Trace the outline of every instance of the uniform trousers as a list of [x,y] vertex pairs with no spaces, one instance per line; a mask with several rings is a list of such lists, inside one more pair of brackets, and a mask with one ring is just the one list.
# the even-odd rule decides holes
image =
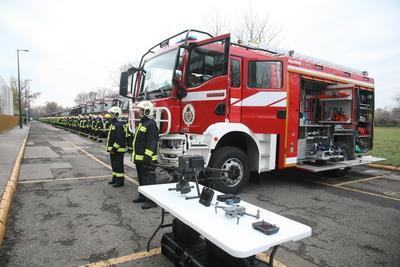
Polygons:
[[[144,162],[142,163],[136,162],[136,168],[139,185],[149,185],[156,184],[156,174],[154,173],[155,169],[154,167],[149,164]],[[139,195],[140,198],[144,198],[144,196],[140,194]]]
[[113,173],[113,178],[112,178],[114,182],[120,184],[124,184],[124,162],[123,164],[124,157],[124,153],[120,152],[116,152],[113,154],[110,153],[111,165]]

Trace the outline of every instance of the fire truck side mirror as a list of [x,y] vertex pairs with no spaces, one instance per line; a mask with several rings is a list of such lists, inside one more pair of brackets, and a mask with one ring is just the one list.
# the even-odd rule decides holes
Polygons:
[[129,74],[130,73],[126,71],[121,73],[120,82],[119,94],[122,96],[127,96],[128,92]]
[[176,96],[179,100],[180,99],[184,98],[187,94],[186,89],[181,85],[180,81],[176,78],[175,77],[172,81],[172,82],[174,86],[177,90]]

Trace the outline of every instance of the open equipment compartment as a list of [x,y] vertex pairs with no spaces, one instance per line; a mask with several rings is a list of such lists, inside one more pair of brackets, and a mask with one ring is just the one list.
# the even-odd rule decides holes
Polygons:
[[334,163],[355,158],[354,155],[355,144],[354,139],[355,127],[354,128],[356,112],[354,106],[356,91],[353,84],[346,84],[334,85],[330,83],[303,79],[300,94],[300,117],[299,128],[298,151],[298,162],[324,163],[322,162]]
[[317,98],[319,99],[321,107],[321,119],[318,123],[338,123],[336,124],[352,123],[353,115],[353,97],[354,85],[328,85],[322,94],[318,95]]
[[357,130],[355,136],[355,153],[360,154],[364,153],[372,149],[373,127],[373,120],[374,100],[374,96],[373,91],[366,90],[360,89],[359,92],[359,111],[358,109],[359,116],[357,122],[357,126],[356,124]]

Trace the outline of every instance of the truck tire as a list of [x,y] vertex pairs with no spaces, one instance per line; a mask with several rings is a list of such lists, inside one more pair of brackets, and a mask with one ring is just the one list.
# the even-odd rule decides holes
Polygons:
[[241,149],[234,147],[230,146],[226,146],[218,149],[214,151],[209,162],[209,166],[213,168],[226,169],[234,169],[238,173],[238,177],[235,179],[228,178],[228,174],[221,174],[226,179],[219,179],[213,180],[212,187],[217,190],[224,193],[238,194],[248,182],[250,174],[248,161],[247,156]]

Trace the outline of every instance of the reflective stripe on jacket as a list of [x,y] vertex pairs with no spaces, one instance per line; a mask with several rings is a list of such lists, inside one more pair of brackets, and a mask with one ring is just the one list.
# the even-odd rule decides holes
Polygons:
[[124,124],[124,130],[126,139],[127,147],[128,149],[132,149],[133,139],[133,133],[130,131],[129,127],[129,123],[125,123],[127,124]]
[[147,161],[149,162],[157,160],[158,133],[158,128],[154,120],[143,116],[137,128],[136,129],[135,134],[133,138],[133,142],[132,146],[133,150],[132,157],[132,161],[136,162]]
[[106,148],[108,152],[122,152],[122,153],[126,151],[125,146],[126,148],[126,141],[122,122],[121,122],[116,119],[112,119],[111,123],[112,123],[110,128],[108,134],[106,145]]

